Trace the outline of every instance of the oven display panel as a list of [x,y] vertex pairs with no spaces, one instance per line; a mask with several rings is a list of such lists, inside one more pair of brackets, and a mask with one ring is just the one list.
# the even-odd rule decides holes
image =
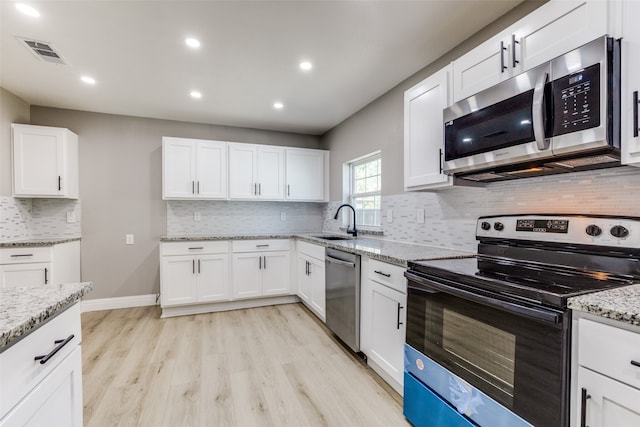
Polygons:
[[542,219],[518,219],[516,223],[516,231],[521,231],[555,233],[568,233],[568,226],[569,222],[568,220]]

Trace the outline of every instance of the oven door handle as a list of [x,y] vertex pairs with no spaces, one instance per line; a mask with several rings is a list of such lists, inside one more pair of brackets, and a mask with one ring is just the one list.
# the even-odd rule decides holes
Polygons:
[[545,150],[549,148],[550,144],[550,139],[545,138],[544,115],[545,111],[544,96],[545,86],[548,79],[548,74],[546,72],[541,74],[536,83],[534,88],[532,108],[532,119],[533,123],[532,125],[537,148],[540,150]]
[[[521,305],[508,301],[504,301],[451,286],[430,280],[407,271],[404,276],[409,280],[408,284],[408,288],[422,292],[435,293],[444,293],[486,306],[510,313],[525,316],[549,323],[557,324],[561,324],[561,314],[552,312],[545,310]],[[411,281],[421,286],[412,286]]]

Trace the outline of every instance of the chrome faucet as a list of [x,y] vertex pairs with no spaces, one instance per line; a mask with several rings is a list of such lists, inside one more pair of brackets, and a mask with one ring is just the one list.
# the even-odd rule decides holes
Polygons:
[[347,226],[347,233],[353,235],[354,239],[355,238],[357,237],[356,218],[356,212],[353,206],[349,204],[342,204],[337,210],[334,216],[334,220],[337,220],[340,210],[344,207],[349,207],[353,212],[353,228],[351,229],[350,230]]

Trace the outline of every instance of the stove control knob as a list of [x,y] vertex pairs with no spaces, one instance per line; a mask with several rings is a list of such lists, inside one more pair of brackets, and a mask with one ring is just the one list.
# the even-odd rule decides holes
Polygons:
[[626,238],[629,234],[629,230],[622,226],[618,225],[613,227],[612,227],[610,231],[611,235],[618,238]]
[[481,229],[486,231],[491,229],[491,224],[489,222],[483,221],[481,224]]
[[494,228],[496,231],[500,231],[504,230],[504,224],[500,222],[495,222],[494,224]]
[[586,234],[593,237],[599,236],[602,232],[602,229],[598,226],[594,224],[593,224],[586,226]]

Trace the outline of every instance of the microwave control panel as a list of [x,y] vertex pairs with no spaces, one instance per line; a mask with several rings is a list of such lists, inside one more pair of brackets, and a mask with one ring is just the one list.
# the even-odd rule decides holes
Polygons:
[[553,81],[551,85],[552,90],[554,117],[553,132],[554,136],[570,133],[600,126],[600,64],[596,64],[579,71]]

